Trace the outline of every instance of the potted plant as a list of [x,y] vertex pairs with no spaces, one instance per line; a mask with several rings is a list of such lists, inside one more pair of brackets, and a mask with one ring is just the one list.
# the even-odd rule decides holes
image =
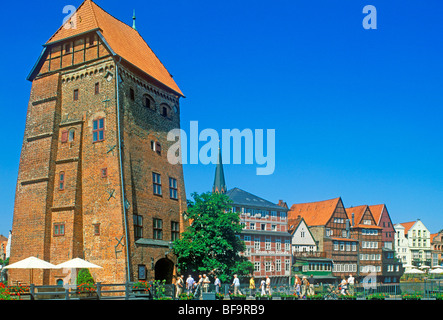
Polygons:
[[187,293],[183,293],[179,295],[179,300],[190,300],[194,299],[194,295],[191,293],[188,295]]
[[422,296],[416,293],[412,293],[412,294],[407,293],[402,295],[402,300],[421,300]]
[[281,299],[284,300],[294,300],[296,297],[295,293],[293,294],[281,294]]
[[308,295],[307,298],[309,300],[322,300],[324,299],[323,295],[319,293],[320,294]]
[[258,300],[271,300],[272,296],[270,295],[261,295],[260,293],[256,293],[255,297],[257,301]]
[[224,294],[218,293],[216,293],[216,300],[223,300],[224,298]]
[[246,300],[246,295],[240,294],[231,294],[230,297],[233,300]]
[[373,293],[375,294],[371,294],[366,297],[367,300],[385,300],[386,296],[385,294],[381,293]]

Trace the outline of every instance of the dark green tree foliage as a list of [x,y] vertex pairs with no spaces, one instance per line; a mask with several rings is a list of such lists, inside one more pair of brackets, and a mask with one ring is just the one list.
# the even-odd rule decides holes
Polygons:
[[188,210],[185,218],[191,222],[189,227],[181,234],[181,238],[174,242],[174,251],[178,258],[178,270],[183,274],[193,273],[197,272],[202,273],[208,273],[212,271],[224,282],[231,278],[236,272],[239,276],[251,274],[253,270],[253,264],[246,259],[238,254],[245,250],[245,245],[239,236],[242,229],[238,213],[231,212],[230,200],[225,194],[207,192],[202,194],[192,193],[193,201],[188,199]]

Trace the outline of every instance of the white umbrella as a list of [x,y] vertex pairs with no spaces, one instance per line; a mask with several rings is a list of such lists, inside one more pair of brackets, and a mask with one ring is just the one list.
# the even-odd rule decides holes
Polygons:
[[[57,267],[61,268],[70,269],[76,269],[93,268],[103,268],[100,266],[92,263],[80,258],[75,258],[64,262],[57,265]],[[71,270],[71,279],[72,281],[72,277],[73,271]]]
[[437,269],[434,269],[430,271],[429,272],[429,273],[436,274],[441,274],[443,273],[443,269],[439,268],[435,268]]
[[437,265],[436,265],[431,268],[443,268],[443,266]]
[[15,263],[8,265],[3,268],[8,269],[30,269],[30,283],[34,282],[33,281],[33,274],[32,270],[35,269],[56,269],[59,267],[55,265],[41,259],[32,256],[25,259],[19,261]]
[[405,268],[414,268],[415,266],[410,264],[406,264],[402,266]]
[[61,263],[56,266],[59,268],[102,268],[102,267],[95,264],[89,262],[83,259],[79,258],[75,258],[62,263]]
[[426,265],[423,265],[419,267],[421,269],[430,268],[430,267]]
[[408,270],[403,273],[407,274],[424,274],[425,272],[418,269],[413,268],[413,269]]

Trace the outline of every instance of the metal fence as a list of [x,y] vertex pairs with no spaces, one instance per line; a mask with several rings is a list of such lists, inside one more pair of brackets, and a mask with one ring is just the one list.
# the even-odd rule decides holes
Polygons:
[[[93,292],[87,293],[81,293],[77,292],[76,287],[52,286],[39,286],[31,285],[30,288],[28,298],[34,300],[75,300],[90,299],[101,300],[118,299],[122,300],[143,299],[152,299],[158,297],[155,286],[149,291],[137,290],[133,288],[133,282],[127,282],[118,284],[108,284],[96,283]],[[422,299],[433,299],[443,296],[443,279],[426,279],[425,281],[419,282],[404,282],[392,284],[357,284],[352,288],[347,288],[346,294],[351,294],[357,299],[366,299],[378,295],[383,295],[385,299],[400,299],[405,295],[413,295],[418,296]],[[314,294],[331,299],[338,299],[341,295],[338,285],[322,284],[314,285]],[[270,292],[266,291],[265,294],[270,294],[277,299],[281,296],[286,295],[291,295],[295,293],[294,287],[287,285],[281,285],[279,286],[271,286]],[[262,292],[260,288],[250,289],[248,284],[244,284],[240,286],[240,293],[250,298],[260,295]],[[176,289],[174,284],[163,284],[161,296],[174,299],[176,298]],[[204,299],[204,292],[216,292],[215,286],[211,283],[208,288],[195,288],[190,292],[198,299]],[[234,293],[233,287],[228,284],[222,284],[218,292],[228,298]],[[185,287],[182,293],[188,293]]]

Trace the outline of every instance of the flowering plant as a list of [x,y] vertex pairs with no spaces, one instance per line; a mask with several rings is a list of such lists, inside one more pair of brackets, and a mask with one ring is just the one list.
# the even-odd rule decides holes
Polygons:
[[405,293],[407,294],[402,295],[402,300],[421,300],[422,296],[418,294],[415,293],[411,294]]
[[151,287],[151,286],[148,282],[143,280],[140,280],[136,282],[132,285],[132,289],[135,290],[137,290],[150,291]]
[[77,286],[77,293],[92,293],[96,292],[96,288],[94,284],[92,283],[82,283]]
[[385,300],[386,296],[385,294],[381,293],[377,293],[369,295],[365,298],[368,300]]

